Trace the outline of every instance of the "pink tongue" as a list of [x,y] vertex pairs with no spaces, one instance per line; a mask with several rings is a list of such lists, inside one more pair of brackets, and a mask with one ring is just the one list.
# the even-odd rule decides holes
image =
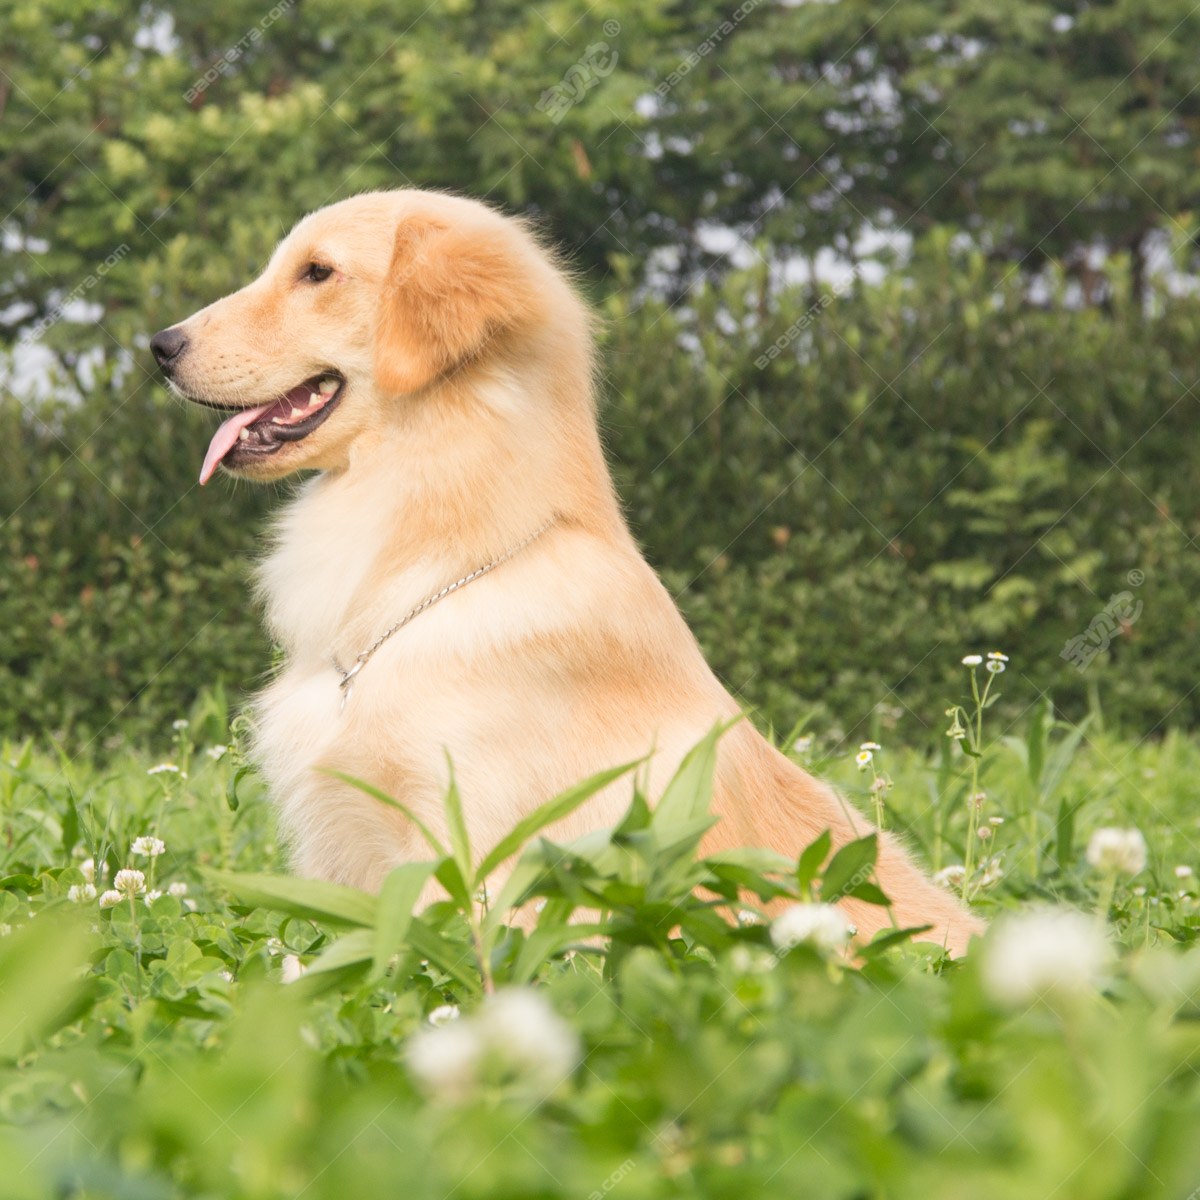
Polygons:
[[271,403],[240,411],[220,425],[213,437],[208,448],[200,474],[199,481],[202,487],[211,478],[220,462],[237,441],[240,431],[251,424],[273,407],[275,403]]

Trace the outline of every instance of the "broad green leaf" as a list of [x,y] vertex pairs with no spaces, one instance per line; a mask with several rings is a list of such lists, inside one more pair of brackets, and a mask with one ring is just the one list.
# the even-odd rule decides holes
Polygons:
[[844,895],[852,888],[868,880],[877,858],[877,834],[871,833],[844,846],[836,853],[823,874],[820,896],[822,901],[831,902]]
[[829,854],[832,842],[831,832],[826,828],[801,854],[798,861],[796,874],[798,883],[802,894],[809,895],[814,881]]
[[378,900],[376,896],[356,889],[323,881],[265,874],[242,874],[211,869],[205,874],[230,892],[242,902],[318,921],[371,927],[376,919]]
[[728,722],[718,723],[685,756],[675,774],[654,806],[651,820],[652,828],[669,837],[677,826],[681,826],[708,812],[711,804],[718,740],[740,717]]
[[378,977],[382,975],[392,957],[402,949],[414,915],[414,910],[421,893],[434,868],[434,863],[421,862],[399,865],[385,878],[379,895],[374,937],[373,962],[372,975]]
[[308,966],[302,978],[308,978],[332,972],[336,972],[348,967],[364,965],[373,961],[374,956],[375,938],[372,930],[360,929],[348,933],[338,938]]
[[914,937],[933,928],[929,925],[879,931],[868,944],[858,949],[857,953],[864,959],[869,959],[877,957],[894,946],[910,940]]

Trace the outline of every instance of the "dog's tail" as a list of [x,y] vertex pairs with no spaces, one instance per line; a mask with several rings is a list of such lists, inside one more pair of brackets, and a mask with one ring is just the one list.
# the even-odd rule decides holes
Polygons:
[[[747,722],[741,722],[723,736],[719,750],[713,811],[722,819],[708,834],[703,849],[705,853],[738,846],[765,846],[793,859],[827,828],[832,834],[831,854],[844,844],[870,833],[874,827],[833,789],[813,778],[775,749]],[[873,878],[891,902],[889,909],[850,898],[838,902],[854,923],[861,943],[883,929],[931,926],[920,938],[938,943],[956,957],[964,953],[971,937],[982,933],[985,926],[962,902],[930,879],[913,861],[894,834],[882,833]]]

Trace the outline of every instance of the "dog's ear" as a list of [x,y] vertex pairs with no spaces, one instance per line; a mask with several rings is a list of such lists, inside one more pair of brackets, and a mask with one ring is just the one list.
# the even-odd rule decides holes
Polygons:
[[384,283],[375,347],[375,373],[381,389],[394,394],[415,392],[481,351],[487,342],[516,319],[527,299],[514,254],[503,238],[478,229],[453,227],[432,217],[411,217],[402,222],[396,232],[388,275]]

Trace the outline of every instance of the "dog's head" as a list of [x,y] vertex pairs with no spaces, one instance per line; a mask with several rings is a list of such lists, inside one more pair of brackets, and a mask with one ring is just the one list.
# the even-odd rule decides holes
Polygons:
[[240,476],[268,481],[304,468],[334,469],[347,463],[354,440],[378,430],[407,398],[482,368],[499,356],[519,354],[520,332],[548,319],[565,283],[523,225],[471,200],[433,193],[398,191],[362,195],[317,211],[300,222],[280,244],[259,279],[151,338],[151,350],[173,387],[187,399],[229,414],[212,439],[201,474],[202,484],[220,467]]

